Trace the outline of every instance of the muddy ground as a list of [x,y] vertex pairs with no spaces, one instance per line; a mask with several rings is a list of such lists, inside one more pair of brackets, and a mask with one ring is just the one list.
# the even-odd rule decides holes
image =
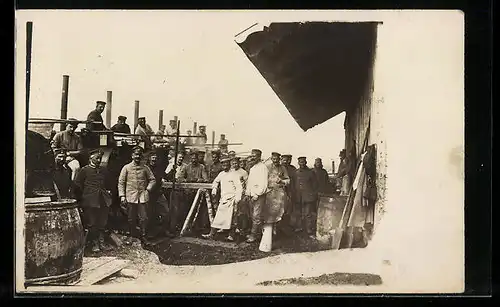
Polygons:
[[[285,253],[312,252],[323,250],[318,244],[316,240],[310,238],[304,234],[299,234],[289,237],[276,237],[273,242],[273,250],[269,253],[261,252],[258,248],[260,242],[248,243],[242,241],[236,249],[232,249],[224,247],[193,244],[176,242],[172,242],[167,239],[156,245],[146,246],[145,248],[157,254],[161,263],[171,265],[216,265],[253,260]],[[223,241],[223,236],[219,235],[216,239]]]

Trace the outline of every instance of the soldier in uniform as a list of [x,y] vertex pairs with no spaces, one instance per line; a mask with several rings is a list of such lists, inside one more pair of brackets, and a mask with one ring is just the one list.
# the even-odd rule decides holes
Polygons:
[[72,173],[71,169],[67,166],[66,161],[66,150],[60,148],[55,150],[55,159],[54,168],[52,174],[54,184],[59,198],[64,199],[68,199],[73,197],[72,193],[73,191],[73,183],[71,177],[72,177]]
[[209,181],[212,182],[222,170],[222,164],[220,160],[221,154],[222,153],[218,150],[213,150],[212,153],[212,166],[211,164],[209,168],[208,166],[208,173]]
[[[163,191],[162,185],[163,179],[165,179],[167,175],[165,172],[165,165],[158,161],[158,154],[155,150],[150,154],[148,166],[154,174],[155,178],[155,183],[151,191],[150,196],[148,215],[148,219],[150,223],[150,231],[157,225],[155,223],[160,220],[161,231],[160,232],[165,235],[170,236],[169,227],[168,211],[169,211],[168,203]],[[150,234],[152,236],[151,231]]]
[[228,152],[228,143],[229,143],[227,139],[226,138],[225,134],[221,134],[220,137],[220,139],[218,143],[219,148],[223,154],[227,154]]
[[203,165],[204,167],[205,165],[205,158],[206,152],[202,150],[197,150],[199,151],[194,151],[196,152],[196,156],[199,164]]
[[128,214],[128,220],[131,234],[139,237],[143,241],[145,241],[147,220],[147,206],[150,199],[150,195],[156,182],[155,176],[149,167],[143,164],[143,149],[139,146],[134,146],[132,156],[132,161],[124,166],[121,171],[118,181],[118,192],[122,206],[126,207]]
[[146,123],[146,121],[145,117],[139,117],[138,120],[138,124],[135,130],[134,134],[139,135],[139,139],[140,137],[144,142],[145,149],[151,149],[152,147],[152,139],[151,139],[154,134],[154,132],[149,124]]
[[292,154],[285,154],[281,156],[281,164],[285,167],[290,178],[290,183],[285,189],[286,195],[285,206],[285,210],[282,223],[283,223],[285,227],[295,227],[298,221],[300,221],[301,212],[294,211],[295,203],[295,197],[296,195],[295,190],[295,186],[296,178],[295,180],[296,167],[291,164],[292,158]]
[[305,229],[307,233],[311,238],[315,238],[314,231],[314,225],[316,221],[314,214],[317,201],[318,187],[315,174],[307,165],[307,161],[306,157],[299,157],[298,160],[299,167],[296,171],[296,194],[297,204],[301,211],[302,228],[295,229],[298,231]]
[[199,127],[199,132],[195,135],[199,137],[196,137],[195,140],[195,145],[200,146],[205,146],[207,142],[206,127],[207,126],[202,125],[200,126]]
[[126,123],[127,117],[119,115],[118,118],[117,123],[111,127],[111,130],[115,132],[121,133],[125,133],[130,134],[131,132],[130,126]]
[[[290,183],[290,178],[285,167],[280,164],[280,159],[281,155],[274,151],[271,156],[272,164],[268,166],[268,191],[266,194],[266,201],[262,211],[264,223],[269,224],[273,224],[274,233],[276,233],[276,224],[281,221],[285,209],[286,195],[285,189]],[[283,232],[288,233],[286,228],[280,227]]]
[[51,142],[51,146],[53,150],[58,149],[64,149],[66,153],[66,159],[67,165],[72,171],[72,181],[80,169],[80,163],[78,159],[82,153],[83,149],[83,144],[81,138],[75,133],[78,123],[77,119],[70,119],[66,127],[66,130],[59,132],[54,136]]
[[92,252],[97,252],[109,249],[109,246],[105,244],[104,236],[108,218],[109,208],[112,202],[110,178],[105,168],[101,168],[102,151],[95,150],[90,153],[89,164],[83,167],[77,175],[75,179],[75,186],[80,204],[81,208],[83,209],[84,223],[87,230],[87,242],[89,247],[91,247]]
[[87,117],[87,121],[92,121],[97,122],[99,123],[87,123],[86,128],[91,131],[100,131],[107,130],[102,117],[101,115],[103,112],[105,108],[106,102],[102,101],[96,101],[96,105],[95,109],[90,112]]
[[250,243],[255,242],[261,234],[262,216],[262,210],[264,205],[265,205],[269,171],[266,165],[262,161],[262,151],[258,149],[253,149],[251,154],[252,166],[250,170],[246,188],[245,191],[245,195],[250,204],[250,207],[252,219],[251,233],[247,236],[247,242]]

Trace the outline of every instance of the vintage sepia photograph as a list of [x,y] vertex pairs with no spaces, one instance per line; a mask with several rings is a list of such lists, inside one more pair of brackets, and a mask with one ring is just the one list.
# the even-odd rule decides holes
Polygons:
[[464,14],[459,11],[305,11],[48,10],[17,10],[15,20],[15,289],[17,293],[330,293],[463,293],[464,286]]

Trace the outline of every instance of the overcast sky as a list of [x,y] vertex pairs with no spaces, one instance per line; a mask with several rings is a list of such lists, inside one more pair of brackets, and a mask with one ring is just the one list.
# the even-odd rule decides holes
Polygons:
[[[241,142],[245,144],[234,148],[238,153],[253,148],[261,148],[266,156],[272,151],[287,152],[294,155],[294,165],[298,156],[306,155],[311,166],[315,157],[322,157],[325,165],[329,170],[333,158],[338,166],[338,153],[344,145],[343,113],[304,133],[271,88],[234,41],[236,34],[257,22],[279,21],[279,15],[274,14],[271,20],[269,13],[248,12],[96,11],[17,11],[17,25],[18,71],[16,89],[16,103],[24,103],[24,76],[19,68],[24,66],[25,34],[25,21],[32,20],[34,25],[33,38],[30,117],[45,117],[58,118],[60,114],[62,75],[70,75],[68,116],[84,120],[88,112],[94,108],[96,100],[105,100],[107,90],[113,91],[112,123],[120,115],[128,116],[129,125],[133,124],[134,100],[140,100],[140,115],[145,117],[155,131],[158,127],[158,110],[164,109],[164,124],[176,114],[181,121],[181,131],[192,129],[194,121],[206,125],[209,138],[215,129],[217,142],[220,133],[225,133],[230,142]],[[308,20],[308,13],[302,12],[295,20]]]

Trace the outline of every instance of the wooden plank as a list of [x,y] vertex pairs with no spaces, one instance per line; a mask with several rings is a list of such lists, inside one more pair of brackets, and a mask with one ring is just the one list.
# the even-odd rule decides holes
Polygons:
[[108,261],[100,265],[91,270],[82,271],[82,275],[80,281],[75,285],[80,286],[87,286],[96,283],[128,266],[130,260],[114,259],[115,260]]
[[109,262],[113,260],[117,259],[117,257],[84,257],[83,260],[83,265],[82,267],[83,271],[96,269],[96,267]]
[[206,191],[205,192],[205,196],[207,208],[210,225],[212,225],[214,218],[213,206],[212,205],[210,196],[210,192],[208,190]]
[[214,240],[207,240],[198,238],[188,237],[179,237],[181,238],[176,238],[171,240],[171,242],[176,243],[185,243],[201,245],[215,247],[221,247],[225,248],[234,249],[238,248],[238,244],[231,242],[222,242]]
[[51,201],[51,198],[49,197],[32,197],[30,198],[25,198],[25,204],[33,204],[42,203],[46,203]]
[[199,204],[200,194],[201,196],[202,191],[203,190],[199,189],[196,194],[190,209],[187,216],[185,220],[182,228],[180,234],[180,236],[183,236],[187,230],[189,225],[189,223],[193,215],[194,211]]
[[[210,183],[182,183],[176,182],[175,184],[175,188],[188,189],[207,189],[211,190],[212,188],[212,184]],[[173,184],[172,182],[167,182],[163,181],[161,185],[165,188],[172,188]]]

